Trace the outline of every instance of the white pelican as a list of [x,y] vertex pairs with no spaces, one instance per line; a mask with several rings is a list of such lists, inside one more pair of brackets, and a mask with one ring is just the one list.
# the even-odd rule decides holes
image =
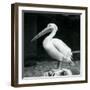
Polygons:
[[48,54],[50,56],[54,59],[58,60],[59,62],[57,67],[60,69],[62,69],[62,65],[61,67],[62,63],[63,62],[67,62],[71,64],[72,66],[74,64],[71,59],[72,58],[72,54],[71,50],[62,40],[55,38],[53,38],[58,30],[58,29],[57,25],[53,23],[49,23],[45,29],[43,30],[32,39],[31,42],[36,40],[47,33],[51,32],[43,41],[43,46],[45,50]]

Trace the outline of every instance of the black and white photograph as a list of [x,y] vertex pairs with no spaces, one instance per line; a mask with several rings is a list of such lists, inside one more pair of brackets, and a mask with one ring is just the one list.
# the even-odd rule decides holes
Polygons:
[[68,13],[57,13],[37,12],[33,12],[27,11],[29,12],[23,12],[23,16],[24,32],[24,44],[23,42],[24,48],[24,77],[37,77],[46,76],[50,77],[54,76],[79,75],[80,75],[80,14]]
[[[87,8],[85,7],[63,6],[43,5],[36,5],[30,4],[32,5],[26,4],[14,4],[13,9],[15,10],[14,13],[15,15],[13,20],[14,22],[14,26],[13,24],[14,30],[14,39],[15,41],[13,45],[15,44],[15,47],[13,51],[15,51],[14,56],[14,60],[13,64],[15,65],[15,69],[13,68],[17,73],[14,73],[12,77],[14,78],[14,81],[16,81],[16,85],[33,85],[37,84],[37,85],[41,84],[42,85],[47,84],[45,85],[57,83],[56,84],[80,82],[85,82],[87,77],[87,66],[86,68],[87,60],[87,52],[86,48],[87,44],[87,19]],[[16,20],[15,18],[16,15]]]

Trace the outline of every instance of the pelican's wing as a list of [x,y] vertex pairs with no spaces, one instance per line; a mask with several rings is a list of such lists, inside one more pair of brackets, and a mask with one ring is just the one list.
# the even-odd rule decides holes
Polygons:
[[53,39],[53,44],[59,52],[63,53],[64,56],[66,56],[70,54],[71,55],[72,55],[71,50],[62,40],[58,39]]
[[53,42],[52,40],[54,47],[55,45],[55,48],[60,52],[58,53],[62,53],[64,57],[65,61],[70,62],[73,67],[75,65],[73,61],[71,60],[72,56],[72,53],[70,48],[61,40],[57,39],[53,39]]

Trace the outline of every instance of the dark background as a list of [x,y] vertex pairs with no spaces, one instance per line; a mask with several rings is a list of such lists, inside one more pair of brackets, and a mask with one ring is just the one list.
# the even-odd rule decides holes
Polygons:
[[26,11],[23,11],[23,25],[24,31],[23,29],[24,33],[23,32],[24,36],[24,40],[23,44],[24,48],[24,66],[32,65],[34,65],[32,64],[36,62],[34,61],[43,60],[43,58],[47,58],[47,60],[50,58],[45,51],[42,46],[43,39],[44,39],[48,34],[40,38],[36,41],[31,43],[31,39],[47,26],[48,23],[54,23],[58,26],[58,30],[55,36],[55,37],[60,39],[64,41],[72,50],[72,51],[76,50],[80,50],[80,14],[68,13],[64,13],[48,12],[42,12],[28,11],[30,12]]

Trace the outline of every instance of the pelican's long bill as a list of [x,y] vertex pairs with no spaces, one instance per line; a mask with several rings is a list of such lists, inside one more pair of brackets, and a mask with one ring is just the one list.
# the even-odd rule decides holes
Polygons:
[[36,40],[47,33],[51,32],[51,28],[50,27],[46,27],[46,28],[36,35],[31,41],[32,42]]

